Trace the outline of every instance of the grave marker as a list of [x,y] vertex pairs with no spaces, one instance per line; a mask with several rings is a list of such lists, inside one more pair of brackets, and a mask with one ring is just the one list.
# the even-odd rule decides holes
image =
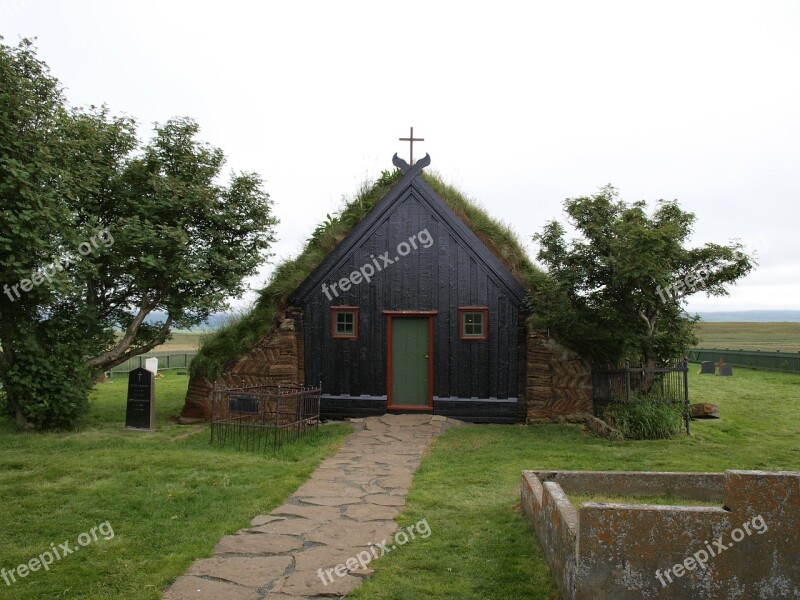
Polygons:
[[126,413],[126,429],[144,430],[155,431],[155,410],[154,373],[141,367],[130,372],[129,376]]
[[724,376],[733,376],[732,365],[725,363],[720,366],[720,370],[719,375]]
[[158,370],[158,357],[152,357],[145,360],[145,368],[155,374],[157,374]]
[[700,374],[715,374],[715,364],[711,361],[701,361],[701,369]]

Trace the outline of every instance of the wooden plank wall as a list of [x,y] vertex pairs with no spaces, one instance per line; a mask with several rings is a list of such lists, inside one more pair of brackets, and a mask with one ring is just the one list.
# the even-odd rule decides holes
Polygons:
[[[329,301],[321,288],[310,295],[304,307],[305,341],[305,368],[307,381],[322,381],[324,394],[381,396],[386,394],[386,358],[387,336],[385,310],[438,310],[434,320],[434,395],[443,398],[516,398],[518,389],[518,331],[519,307],[494,277],[429,209],[409,193],[367,240],[348,257],[344,264],[325,280],[329,285],[377,259],[382,268],[369,283],[363,282]],[[488,340],[459,340],[458,306],[489,306]],[[358,340],[331,339],[330,309],[332,305],[360,306]],[[434,243],[428,248],[412,249],[408,255],[385,267],[378,257],[387,250],[392,261],[398,256],[397,245],[426,228]]]

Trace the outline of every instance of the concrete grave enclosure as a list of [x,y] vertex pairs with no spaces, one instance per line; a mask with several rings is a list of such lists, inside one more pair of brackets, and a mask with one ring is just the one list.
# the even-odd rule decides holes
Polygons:
[[[757,599],[800,598],[800,472],[732,471],[721,473],[597,472],[570,472],[522,471],[521,497],[523,511],[536,532],[563,597],[568,600],[653,598],[662,599]],[[623,496],[668,496],[719,503],[719,507],[597,503],[587,502],[576,508],[567,497],[572,493]]]

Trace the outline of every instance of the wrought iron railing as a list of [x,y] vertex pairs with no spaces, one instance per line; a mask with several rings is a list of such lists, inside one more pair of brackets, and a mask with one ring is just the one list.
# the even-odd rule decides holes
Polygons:
[[661,368],[653,367],[632,367],[627,363],[622,367],[595,366],[592,370],[593,398],[595,416],[602,416],[606,408],[611,404],[626,402],[648,401],[681,404],[686,432],[689,433],[688,359],[685,359],[673,365]]
[[235,387],[215,387],[213,393],[211,427],[211,443],[221,447],[231,445],[240,450],[261,451],[276,450],[285,443],[296,440],[309,433],[316,431],[320,423],[320,402],[321,386],[315,387],[264,384]]

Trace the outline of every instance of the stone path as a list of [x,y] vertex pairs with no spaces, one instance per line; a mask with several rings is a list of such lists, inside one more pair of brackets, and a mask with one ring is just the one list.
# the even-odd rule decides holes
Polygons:
[[413,473],[432,438],[448,428],[462,423],[439,415],[387,415],[354,421],[357,431],[350,435],[339,452],[322,462],[310,478],[282,505],[269,514],[254,517],[250,527],[223,538],[214,549],[214,558],[197,560],[165,593],[164,600],[294,600],[345,595],[360,584],[361,578],[372,573],[371,569],[351,560],[352,569],[338,568],[343,577],[331,571],[324,584],[318,570],[336,568],[359,555],[380,554],[377,544],[390,539],[398,528],[394,520],[404,504]]

